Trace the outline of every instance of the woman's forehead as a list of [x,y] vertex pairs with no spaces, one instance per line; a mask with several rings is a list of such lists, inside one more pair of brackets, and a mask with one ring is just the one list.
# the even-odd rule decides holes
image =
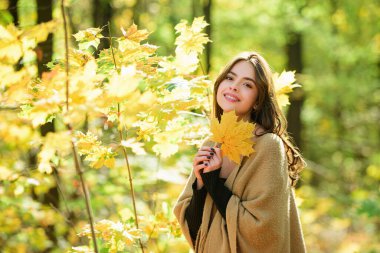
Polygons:
[[246,61],[239,61],[233,65],[229,72],[230,73],[233,75],[235,75],[241,77],[254,78],[255,77],[254,68],[250,62]]

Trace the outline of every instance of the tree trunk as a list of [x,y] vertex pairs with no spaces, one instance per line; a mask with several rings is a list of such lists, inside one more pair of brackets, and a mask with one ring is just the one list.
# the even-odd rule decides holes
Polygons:
[[[304,96],[303,92],[301,88],[295,88],[293,92],[290,97],[290,105],[288,109],[287,117],[288,125],[288,132],[293,138],[297,146],[301,148],[302,146],[301,134],[302,130],[301,114],[302,108],[304,101]],[[290,32],[288,42],[286,46],[287,56],[288,60],[287,65],[287,69],[296,71],[296,73],[302,73],[303,69],[302,54],[302,35],[299,33]]]
[[[9,3],[8,10],[10,13],[13,19],[13,22],[15,26],[19,26],[20,24],[19,25],[18,7],[18,0],[10,0]],[[21,70],[23,67],[22,59],[19,59],[19,61],[16,65],[15,67],[17,71]]]
[[[46,66],[46,64],[52,60],[53,48],[53,37],[52,33],[50,33],[46,41],[39,43],[37,49],[37,56],[38,72],[41,77],[42,72],[49,70]],[[37,0],[37,24],[38,24],[52,20],[52,0]]]
[[[52,33],[48,35],[47,40],[38,44],[37,49],[37,57],[38,73],[41,78],[42,72],[48,71],[46,64],[52,60],[53,50],[53,35]],[[38,24],[52,20],[52,10],[53,12],[52,0],[37,0],[37,22]],[[39,199],[41,203],[47,206],[51,206],[54,208],[59,209],[59,194],[57,185],[55,185],[46,193]],[[46,235],[53,244],[50,248],[47,249],[43,252],[50,252],[52,249],[57,248],[58,241],[55,232],[55,225],[50,225],[45,228]],[[55,132],[54,121],[45,124],[40,127],[41,136],[46,136],[50,132]],[[57,180],[59,180],[59,176],[58,171],[54,168],[53,172],[56,176]]]
[[[205,31],[208,35],[211,41],[212,33],[211,15],[212,7],[212,0],[204,0],[203,5],[203,10],[205,18],[205,21],[210,25],[208,26],[207,26]],[[208,74],[211,67],[211,61],[212,45],[211,43],[207,43],[205,47],[205,70]]]
[[202,10],[199,8],[202,6],[200,2],[200,0],[192,0],[192,17],[193,19],[197,17],[202,15]]
[[[93,0],[93,26],[96,27],[100,27],[100,28],[104,27],[102,34],[107,37],[109,37],[109,31],[108,27],[105,27],[108,23],[108,21],[111,25],[111,22],[113,11],[112,7],[109,1],[101,0]],[[100,50],[105,49],[110,47],[110,43],[108,39],[102,39],[95,54],[95,58],[99,54]]]
[[13,23],[17,26],[19,26],[18,9],[17,4],[18,6],[18,0],[9,0],[9,5],[8,9],[10,13],[13,18]]
[[141,14],[145,12],[146,9],[145,6],[147,4],[145,0],[136,0],[135,3],[132,8],[133,14],[133,21],[139,28],[142,24],[141,19]]

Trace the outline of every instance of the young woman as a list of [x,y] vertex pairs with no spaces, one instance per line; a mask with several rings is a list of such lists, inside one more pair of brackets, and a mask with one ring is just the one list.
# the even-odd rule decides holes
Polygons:
[[255,152],[248,157],[243,157],[240,165],[235,164],[226,157],[222,157],[221,151],[212,141],[206,141],[195,156],[193,164],[193,172],[190,176],[187,183],[176,204],[174,212],[181,226],[182,231],[191,246],[196,252],[225,253],[229,252],[238,253],[264,253],[268,252],[279,253],[293,253],[306,252],[302,231],[292,188],[298,179],[298,172],[303,168],[305,164],[297,149],[290,143],[286,128],[286,120],[280,109],[276,100],[271,71],[266,61],[258,53],[243,53],[232,60],[225,68],[216,80],[214,88],[214,108],[215,116],[220,119],[223,112],[228,112],[234,110],[241,120],[248,120],[256,124],[253,136]]

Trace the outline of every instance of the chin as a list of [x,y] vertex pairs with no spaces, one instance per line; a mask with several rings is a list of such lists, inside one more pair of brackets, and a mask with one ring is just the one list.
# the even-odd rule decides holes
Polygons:
[[228,112],[236,110],[234,109],[236,108],[232,108],[228,107],[229,108],[222,108],[223,112]]

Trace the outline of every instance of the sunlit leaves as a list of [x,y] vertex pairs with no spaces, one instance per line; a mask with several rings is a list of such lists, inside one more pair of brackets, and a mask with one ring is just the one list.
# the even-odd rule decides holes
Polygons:
[[6,63],[14,64],[22,57],[23,53],[23,48],[22,43],[18,38],[21,34],[22,32],[17,29],[13,24],[11,24],[6,27],[0,25],[0,58],[1,62]]
[[108,92],[107,92],[110,99],[115,102],[121,102],[127,99],[132,94],[136,91],[138,85],[141,79],[136,72],[136,67],[133,65],[126,67],[122,66],[120,74],[116,72],[111,76],[108,86],[107,85]]
[[294,83],[296,81],[295,78],[295,72],[289,71],[284,71],[280,74],[276,73],[273,74],[273,80],[275,88],[277,100],[280,106],[280,107],[285,106],[290,104],[289,101],[289,95],[293,90],[293,89],[297,87],[302,87],[298,84]]
[[6,27],[0,25],[0,59],[2,63],[15,64],[23,55],[27,54],[27,52],[32,50],[39,42],[46,40],[48,34],[52,32],[56,25],[54,21],[49,21],[51,22],[42,23],[24,30],[20,30],[12,24],[11,24]]
[[104,37],[101,33],[102,29],[98,28],[88,28],[88,29],[80,31],[77,33],[73,35],[78,43],[79,49],[82,50],[88,50],[91,46],[97,49],[97,48],[100,43],[100,39]]
[[190,54],[192,52],[201,53],[204,48],[204,44],[210,41],[206,34],[201,32],[208,24],[204,21],[204,17],[195,18],[191,26],[186,25],[188,23],[185,19],[175,26],[176,32],[181,34],[176,38],[175,44],[179,49],[183,50],[186,54]]
[[[102,220],[94,224],[96,236],[101,239],[105,242],[109,250],[108,252],[115,252],[125,251],[128,247],[133,245],[141,236],[141,230],[135,228],[128,223],[115,222],[110,220]],[[79,234],[79,236],[86,236],[91,239],[91,232],[90,227],[91,226],[87,225]],[[83,248],[73,248],[75,251],[72,252],[82,252]]]
[[135,153],[137,155],[142,155],[146,154],[145,150],[143,148],[144,143],[138,142],[137,143],[136,138],[129,138],[131,139],[121,141],[121,144],[123,147],[130,148],[134,154]]
[[85,160],[90,162],[90,166],[97,169],[105,166],[112,169],[115,165],[115,159],[116,153],[110,148],[102,145],[101,141],[99,141],[97,136],[90,132],[84,134],[81,132],[77,132],[76,135],[77,140],[76,145],[78,149],[79,154],[86,156]]
[[146,30],[145,29],[141,30],[138,30],[137,25],[133,24],[127,29],[127,31],[124,30],[124,28],[121,28],[122,33],[125,39],[131,41],[138,43],[139,43],[144,40],[147,39],[150,33]]
[[[12,142],[14,135],[22,136],[36,130],[40,126],[55,119],[56,131],[36,140],[36,146],[41,149],[37,155],[37,172],[46,177],[55,170],[62,171],[66,169],[67,161],[72,162],[72,141],[82,157],[85,165],[95,169],[107,167],[117,170],[125,169],[117,164],[117,154],[123,149],[133,156],[152,154],[165,158],[176,154],[182,146],[195,144],[205,134],[204,127],[196,123],[195,118],[201,116],[204,120],[210,107],[207,97],[211,84],[207,76],[199,76],[192,74],[198,67],[200,54],[204,44],[209,41],[202,30],[206,25],[202,19],[197,19],[190,28],[185,23],[177,28],[180,38],[177,42],[176,55],[163,57],[155,55],[157,46],[142,42],[148,38],[149,32],[145,30],[139,30],[136,25],[122,30],[123,36],[112,39],[112,49],[102,49],[96,59],[91,53],[91,48],[97,48],[102,37],[100,28],[89,28],[74,35],[79,48],[69,50],[70,69],[66,88],[65,60],[57,59],[49,65],[50,71],[43,73],[41,78],[36,78],[36,73],[24,68],[15,72],[15,64],[25,58],[25,48],[30,53],[37,43],[45,38],[53,26],[49,24],[25,32],[14,27],[1,27],[4,32],[4,39],[0,44],[0,57],[3,61],[0,66],[1,88],[1,102],[21,109],[20,116],[28,126],[26,129],[15,127],[13,136],[5,130],[6,140]],[[134,225],[104,220],[96,224],[96,235],[103,240],[110,252],[124,251],[145,233],[155,235],[160,231],[179,234],[178,224],[174,220],[161,216],[151,216],[155,223],[153,227],[146,226],[143,231],[135,230]],[[35,194],[45,194],[55,181],[47,182],[37,177],[32,179]],[[19,196],[29,190],[29,184],[15,184],[12,194]],[[16,179],[20,175],[0,166],[4,180]],[[64,131],[69,124],[71,129],[88,129],[88,133]],[[72,252],[92,251],[85,247],[74,247]],[[123,139],[114,136],[118,130],[129,137]],[[81,235],[89,236],[89,230],[85,230]],[[186,43],[185,38],[194,39],[191,43]],[[77,181],[73,180],[74,187],[79,189]],[[53,219],[47,218],[44,227]],[[72,174],[72,164],[67,171]],[[19,182],[27,180],[20,176]],[[45,216],[54,217],[46,211]]]
[[53,170],[53,166],[58,166],[59,160],[69,154],[71,146],[70,140],[70,136],[68,132],[61,132],[55,133],[49,132],[44,139],[42,148],[38,155],[38,169],[40,172],[50,174]]
[[235,162],[236,164],[240,164],[241,161],[240,156],[247,156],[254,152],[253,145],[253,133],[255,126],[254,124],[241,120],[239,121],[234,111],[231,111],[222,115],[220,123],[216,117],[211,120],[211,129],[212,137],[209,139],[220,144],[223,156],[227,156],[230,160]]

